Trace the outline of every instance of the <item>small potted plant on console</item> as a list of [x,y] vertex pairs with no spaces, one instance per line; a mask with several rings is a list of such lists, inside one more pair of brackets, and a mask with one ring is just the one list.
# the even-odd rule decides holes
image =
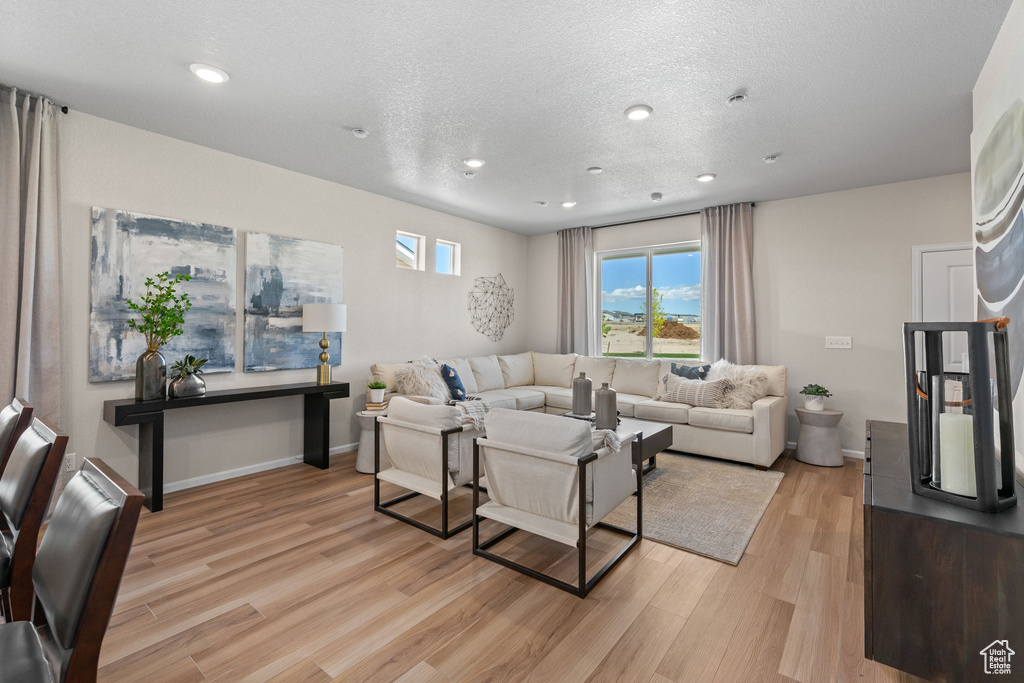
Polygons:
[[206,391],[205,381],[199,375],[203,372],[201,368],[209,360],[204,358],[196,358],[191,355],[186,355],[182,360],[176,361],[172,367],[173,374],[168,389],[169,398],[179,398],[204,395]]

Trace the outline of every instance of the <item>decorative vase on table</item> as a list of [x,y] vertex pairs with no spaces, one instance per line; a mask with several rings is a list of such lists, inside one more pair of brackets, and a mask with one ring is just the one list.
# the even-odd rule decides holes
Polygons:
[[136,365],[135,386],[135,400],[150,400],[165,398],[166,372],[166,363],[164,357],[160,354],[158,349],[149,349],[138,358]]
[[595,426],[596,429],[609,429],[614,430],[618,427],[616,392],[610,387],[608,382],[603,382],[601,388],[595,392],[596,407]]
[[172,398],[180,398],[205,395],[206,391],[205,381],[198,374],[190,373],[179,377],[170,382],[168,386],[168,396]]
[[575,378],[572,383],[572,414],[579,416],[584,416],[589,417],[592,411],[592,381],[587,377],[585,372],[580,372],[578,377]]
[[813,411],[824,411],[824,396],[820,395],[809,395],[805,395],[805,409]]

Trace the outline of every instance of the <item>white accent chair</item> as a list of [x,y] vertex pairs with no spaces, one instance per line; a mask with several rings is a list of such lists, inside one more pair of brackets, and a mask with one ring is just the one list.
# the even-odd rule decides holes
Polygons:
[[[642,538],[642,467],[634,468],[628,439],[617,452],[603,446],[603,432],[593,432],[587,422],[536,412],[495,409],[487,414],[487,438],[477,438],[474,443],[473,482],[473,553],[583,598]],[[524,530],[577,549],[578,579],[574,585],[489,552],[490,548],[518,530]],[[629,539],[626,545],[588,581],[586,577],[587,532],[596,526],[625,535]],[[635,532],[603,523],[601,519],[636,492],[637,528]],[[484,541],[480,540],[480,522],[483,517],[511,527]],[[489,502],[479,505],[480,475],[486,475]]]
[[[455,407],[444,405],[426,405],[401,397],[390,400],[387,416],[379,416],[375,423],[374,490],[374,509],[444,539],[467,529],[472,523],[471,519],[453,528],[449,528],[449,494],[452,489],[468,484],[472,475],[472,446],[474,437],[482,434],[480,430],[462,428],[462,415]],[[437,529],[389,508],[394,505],[423,494],[441,502],[441,528]],[[380,481],[387,481],[411,492],[383,502],[380,498]],[[388,462],[382,461],[382,446]]]

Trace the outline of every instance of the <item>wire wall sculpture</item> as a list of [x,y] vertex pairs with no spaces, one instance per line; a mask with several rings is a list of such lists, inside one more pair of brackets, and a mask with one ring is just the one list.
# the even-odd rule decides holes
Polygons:
[[505,331],[514,320],[514,292],[505,282],[500,272],[496,277],[480,277],[475,280],[475,284],[469,294],[469,308],[473,327],[494,342],[501,340]]

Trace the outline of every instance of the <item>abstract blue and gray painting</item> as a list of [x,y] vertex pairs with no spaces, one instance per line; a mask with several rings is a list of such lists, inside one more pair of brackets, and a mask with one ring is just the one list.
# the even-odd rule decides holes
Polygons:
[[[302,305],[309,303],[342,303],[342,270],[343,248],[337,245],[257,233],[246,233],[245,347],[245,372],[255,372],[286,369],[311,368],[319,364],[319,335],[302,332]],[[341,360],[341,333],[328,334],[330,365],[339,365]]]
[[169,366],[187,354],[210,359],[203,369],[208,373],[234,371],[235,359],[237,238],[235,230],[214,225],[163,218],[93,206],[91,307],[90,320],[90,381],[97,382],[134,379],[136,359],[146,348],[144,335],[128,328],[127,319],[138,316],[127,308],[128,299],[138,300],[145,291],[145,280],[165,271],[191,275],[193,279],[178,286],[189,295],[194,306],[186,313],[183,334],[172,339],[161,351]]

